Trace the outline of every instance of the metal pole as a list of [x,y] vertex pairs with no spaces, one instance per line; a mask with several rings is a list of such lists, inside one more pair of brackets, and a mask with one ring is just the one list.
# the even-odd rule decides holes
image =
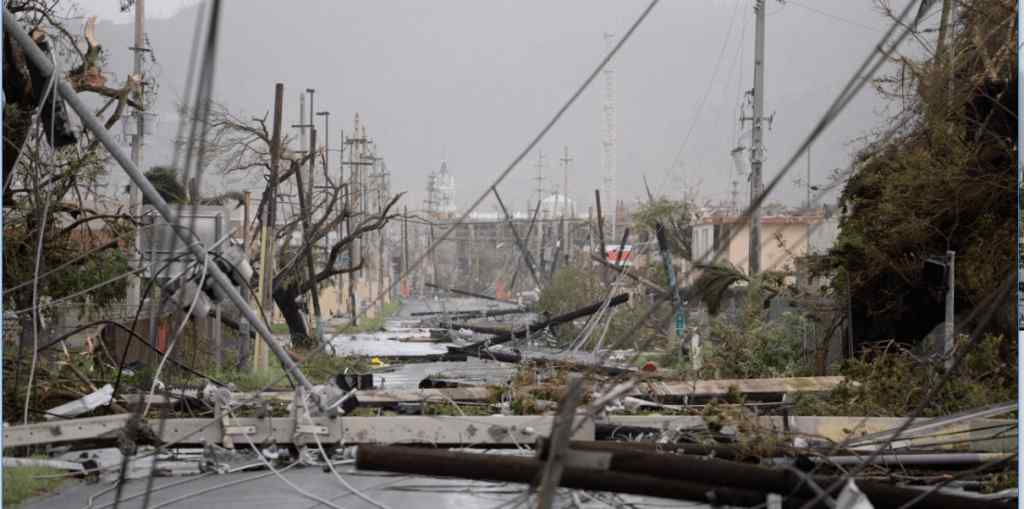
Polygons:
[[[753,121],[751,152],[751,202],[754,203],[763,192],[762,169],[764,151],[762,126],[763,118],[764,86],[765,4],[764,0],[757,0],[755,7],[756,18],[755,39],[755,56],[753,106]],[[755,206],[751,212],[749,243],[749,274],[754,275],[760,271],[761,258],[760,253],[760,208]]]
[[[90,107],[79,98],[73,88],[62,77],[56,77],[57,91],[78,115],[86,129],[92,132],[140,189],[141,193],[169,224],[174,224],[174,215],[169,206],[139,169],[123,152],[114,138],[93,113]],[[312,391],[313,386],[280,344],[275,341],[270,330],[252,310],[224,272],[214,263],[207,263],[208,276],[214,281],[237,307],[244,317],[252,324],[295,381]],[[22,48],[44,79],[50,78],[54,71],[50,61],[25,32],[5,6],[3,13],[3,22],[4,30],[13,37]],[[196,259],[203,260],[207,258],[204,246],[195,242],[183,229],[175,228],[175,233],[179,236],[179,240],[189,247]]]
[[[145,40],[144,22],[145,18],[145,0],[135,0],[135,12],[134,55],[133,73],[141,78],[143,63],[142,56]],[[137,167],[142,167],[144,117],[141,111],[136,110],[136,134],[132,137],[131,154],[132,163]],[[141,277],[132,276],[128,281],[128,289],[126,299],[128,309],[138,308],[141,297]],[[141,203],[139,187],[129,184],[129,205],[130,215],[137,219],[141,214]],[[136,103],[143,107],[143,85],[140,78],[139,86],[135,94]],[[137,236],[135,245],[139,245]]]
[[947,279],[947,289],[945,299],[944,349],[947,368],[951,368],[953,359],[952,353],[955,346],[955,298],[955,251],[947,251],[946,255]]

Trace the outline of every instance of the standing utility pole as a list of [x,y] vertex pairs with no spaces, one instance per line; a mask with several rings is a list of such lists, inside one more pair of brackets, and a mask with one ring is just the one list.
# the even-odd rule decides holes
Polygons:
[[565,225],[565,219],[568,214],[568,199],[569,194],[568,187],[568,173],[569,165],[573,159],[569,156],[568,147],[564,146],[561,161],[563,165],[563,193],[562,222],[563,226],[562,237],[562,249],[567,263],[571,255],[569,251],[568,239],[569,239],[568,229]]
[[[142,76],[143,55],[145,44],[144,22],[145,18],[145,0],[135,0],[135,19],[134,48],[134,67],[133,71],[138,80],[138,88],[135,94],[136,104],[143,106],[143,94],[144,80]],[[143,111],[136,109],[136,133],[132,138],[131,159],[136,168],[142,168],[144,118]],[[129,280],[126,302],[128,309],[135,309],[139,306],[141,297],[141,278],[133,276]],[[141,215],[141,193],[139,187],[130,183],[129,200],[130,215],[137,220]],[[138,236],[136,238],[136,246],[140,245]]]
[[[310,95],[309,102],[310,142],[309,179],[306,191],[306,201],[307,205],[303,206],[300,198],[300,208],[307,208],[299,211],[303,215],[304,227],[304,241],[309,243],[312,232],[308,230],[312,220],[315,173],[316,151],[316,132],[314,122],[315,118],[314,111],[314,89],[309,88],[305,90]],[[319,286],[314,284],[311,292],[315,329],[315,337],[319,342],[323,342],[323,327],[321,309],[319,299]],[[308,269],[310,278],[315,278],[314,246],[310,246],[308,253]],[[303,192],[301,180],[297,180],[300,197]]]
[[[282,126],[284,85],[278,82],[275,87],[274,113],[271,146],[271,162],[270,167],[268,202],[264,207],[264,216],[261,220],[262,226],[261,254],[260,299],[265,315],[269,317],[273,317],[274,303],[272,298],[273,282],[275,269],[276,223],[276,208],[278,197],[278,174],[281,151],[281,134]],[[267,347],[260,341],[256,341],[253,359],[255,369],[260,372],[269,368],[269,361]]]
[[[536,164],[537,172],[537,190],[538,202],[542,204],[544,199],[543,192],[543,183],[544,155],[542,150],[538,150],[538,160]],[[544,223],[542,222],[537,232],[536,243],[538,268],[542,273],[544,269],[543,239],[544,233]]]
[[809,211],[812,207],[811,198],[811,145],[808,145],[807,152],[807,164],[806,187],[806,207]]
[[[605,137],[603,141],[603,149],[602,158],[604,173],[604,195],[607,203],[612,206],[609,217],[610,235],[613,240],[616,235],[616,221],[617,217],[616,184],[617,160],[616,142],[617,136],[615,73],[609,64],[603,72],[605,76],[605,93],[603,109],[604,113],[604,119]],[[615,41],[613,34],[605,33],[604,36],[607,48],[609,52],[613,49]]]
[[[315,282],[316,275],[314,257],[314,249],[310,245],[306,252],[308,276],[313,284],[310,293],[315,315],[315,328],[314,335],[318,341],[322,341],[322,319],[319,300],[319,286]],[[312,207],[311,200],[307,200],[304,191],[298,194],[304,243],[310,243],[312,239],[311,223]],[[315,152],[316,132],[315,128],[311,130],[311,153]],[[295,173],[297,186],[301,189],[303,185],[301,171]],[[309,171],[311,177],[313,172]]]
[[[755,53],[752,130],[750,190],[752,206],[763,193],[762,168],[764,156],[763,138],[764,102],[764,86],[765,0],[756,0],[755,9],[756,18],[755,33]],[[761,270],[760,239],[760,207],[754,205],[751,211],[749,243],[749,275],[757,274]]]

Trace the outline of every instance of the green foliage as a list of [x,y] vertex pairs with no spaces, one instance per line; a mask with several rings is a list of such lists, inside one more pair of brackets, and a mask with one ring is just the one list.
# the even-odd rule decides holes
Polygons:
[[[102,250],[39,281],[39,295],[57,298],[79,292],[109,280],[130,270],[127,254],[116,248]],[[20,229],[10,229],[5,232],[3,247],[3,273],[4,287],[9,288],[32,279],[35,267],[36,233]],[[43,258],[39,270],[44,273],[48,267],[55,267],[84,252],[89,245],[48,228],[48,235],[43,244]],[[118,281],[98,288],[71,301],[77,303],[89,302],[99,308],[122,299],[126,289],[126,279]],[[4,292],[4,306],[8,309],[18,309],[24,306],[17,303],[31,302],[32,285],[28,285],[12,292]]]
[[46,494],[52,492],[61,485],[64,479],[58,478],[37,479],[36,476],[55,476],[63,473],[63,471],[45,467],[5,467],[2,474],[3,478],[3,506],[8,507],[15,507],[32,497]]
[[779,320],[769,321],[763,305],[765,294],[763,287],[763,278],[759,276],[752,279],[747,289],[747,298],[740,317],[718,316],[711,321],[709,341],[705,342],[701,372],[696,374],[702,378],[759,378],[809,376],[813,374],[813,363],[809,354],[804,351],[801,341],[808,326],[806,320],[796,314],[786,313]]
[[699,213],[699,209],[691,200],[674,200],[664,197],[660,197],[651,201],[643,202],[633,213],[634,224],[639,227],[644,238],[652,240],[655,238],[656,224],[659,223],[664,227],[671,254],[680,256],[687,260],[692,259],[692,226]]
[[[961,3],[952,23],[949,54],[957,55],[953,63],[902,59],[903,74],[880,80],[882,90],[905,107],[890,121],[894,135],[876,134],[857,155],[856,174],[849,180],[839,200],[844,212],[840,234],[831,253],[833,268],[850,275],[857,337],[919,339],[942,317],[928,314],[938,307],[930,297],[921,276],[924,259],[956,250],[956,292],[958,309],[970,309],[984,301],[985,297],[999,286],[1013,266],[1014,247],[1004,240],[1016,234],[1016,192],[1017,130],[1016,103],[1017,75],[1016,16],[1014,3],[1003,0],[974,0]],[[993,329],[1006,330],[1013,326],[1004,322]]]
[[[537,309],[551,316],[562,314],[599,302],[606,298],[610,288],[601,277],[601,269],[568,265],[558,269],[551,282],[541,293]],[[644,327],[639,327],[639,322],[648,309],[648,303],[634,294],[628,303],[608,309],[612,316],[606,335],[605,348],[634,347],[634,342],[642,342],[653,339],[653,345],[664,344],[665,335],[652,326],[662,322],[671,312],[670,306],[664,304]],[[586,319],[581,319],[579,324],[566,323],[559,326],[556,337],[561,344],[567,344],[578,336]],[[664,281],[662,269],[653,266],[645,277],[659,278]],[[591,337],[592,343],[603,333],[604,325],[600,326]],[[627,344],[615,345],[611,343],[620,338],[625,338]],[[625,292],[625,289],[613,293]]]
[[[919,356],[909,349],[893,342],[886,342],[880,346],[870,349],[859,357],[845,361],[837,371],[848,379],[839,387],[824,397],[802,397],[797,400],[797,413],[805,415],[909,416],[920,404],[945,371],[943,358]],[[1005,338],[987,335],[970,349],[961,363],[957,372],[926,405],[921,417],[936,417],[1016,399],[1016,362],[1004,362],[1000,350]],[[967,336],[960,336],[960,342],[962,347]],[[1014,351],[1008,358],[1017,359]]]
[[[173,168],[165,166],[155,166],[145,173],[146,177],[155,188],[162,198],[168,203],[186,203],[188,196],[184,187],[179,181],[176,170]],[[148,203],[148,199],[143,202]]]
[[[370,366],[368,359],[361,357],[340,357],[321,352],[307,358],[300,366],[302,371],[313,384],[333,383],[330,381],[338,374],[346,370],[357,373],[369,372]],[[239,391],[252,391],[265,388],[273,382],[279,381],[277,388],[283,388],[288,387],[288,381],[284,378],[285,372],[278,361],[272,359],[267,370],[259,372],[248,370],[238,370],[233,368],[228,368],[217,371],[208,371],[211,377],[223,382],[234,384]],[[232,362],[228,365],[234,366]]]

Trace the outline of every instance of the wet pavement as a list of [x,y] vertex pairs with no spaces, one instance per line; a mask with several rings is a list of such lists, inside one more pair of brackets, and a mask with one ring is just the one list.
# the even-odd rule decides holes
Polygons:
[[[521,485],[359,471],[350,463],[336,468],[349,487],[332,474],[319,467],[295,467],[276,474],[268,470],[155,478],[148,502],[144,503],[147,480],[143,479],[126,481],[119,508],[207,508],[282,509],[328,507],[362,508],[377,507],[403,508],[408,507],[456,508],[460,509],[514,507],[525,503],[526,485]],[[342,355],[349,354],[400,357],[404,355],[444,353],[446,344],[398,341],[390,338],[399,335],[414,336],[425,331],[412,332],[421,317],[411,313],[487,309],[505,309],[513,306],[480,299],[413,300],[406,303],[396,316],[387,320],[384,332],[336,337],[334,341]],[[389,389],[415,389],[425,377],[456,378],[469,382],[496,383],[511,376],[515,369],[511,364],[472,358],[464,362],[428,362],[396,365],[375,373],[375,384],[382,384]],[[113,508],[115,486],[112,482],[87,483],[70,480],[52,495],[37,498],[21,506],[28,509]],[[555,506],[605,507],[629,503],[639,507],[702,507],[668,500],[562,490]]]

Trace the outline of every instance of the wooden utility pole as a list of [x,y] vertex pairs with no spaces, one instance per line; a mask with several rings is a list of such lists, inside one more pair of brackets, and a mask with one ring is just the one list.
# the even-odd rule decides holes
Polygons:
[[[310,292],[315,315],[315,324],[314,337],[319,341],[323,341],[322,328],[322,321],[318,287],[315,283],[316,274],[314,256],[315,243],[312,242],[311,219],[311,203],[307,203],[312,197],[312,193],[308,197],[304,197],[302,175],[300,170],[295,172],[296,183],[300,190],[298,194],[301,219],[303,231],[303,244],[307,244],[306,255],[307,270],[309,280],[314,283]],[[316,129],[312,127],[310,139],[311,145],[311,155],[315,153],[316,139]],[[313,172],[311,167],[310,178],[312,178]]]
[[402,239],[402,261],[401,270],[403,274],[407,274],[408,268],[409,249],[408,246],[408,213],[407,206],[403,206]]
[[533,280],[537,288],[541,288],[541,284],[539,279],[530,253],[526,245],[520,237],[516,229],[512,218],[496,189],[492,187],[492,191],[499,204],[503,212],[517,246],[521,253]]
[[573,159],[569,156],[568,147],[564,145],[562,161],[563,165],[563,184],[562,221],[563,229],[561,237],[562,247],[562,251],[565,257],[567,263],[571,256],[569,248],[568,241],[569,237],[568,230],[565,226],[565,219],[569,212],[568,208],[569,206],[568,173],[569,165]]
[[750,194],[752,207],[750,218],[749,253],[749,274],[753,275],[759,273],[761,260],[760,251],[760,207],[756,203],[764,192],[762,177],[762,171],[764,152],[763,141],[764,95],[765,37],[765,0],[757,0],[755,6],[756,21],[755,28],[755,56],[752,129]]
[[[274,306],[272,295],[272,289],[275,269],[276,231],[276,215],[277,195],[279,182],[278,177],[281,148],[281,131],[282,127],[284,84],[279,82],[275,87],[275,97],[271,149],[271,159],[267,198],[269,202],[264,207],[264,218],[262,218],[261,255],[260,300],[264,310],[264,314],[272,321]],[[268,350],[262,341],[256,341],[253,356],[254,368],[258,371],[266,370],[269,366]]]
[[250,227],[249,223],[250,219],[251,197],[251,191],[243,191],[243,218],[242,229],[243,251],[248,257],[249,242],[250,238],[249,231]]

